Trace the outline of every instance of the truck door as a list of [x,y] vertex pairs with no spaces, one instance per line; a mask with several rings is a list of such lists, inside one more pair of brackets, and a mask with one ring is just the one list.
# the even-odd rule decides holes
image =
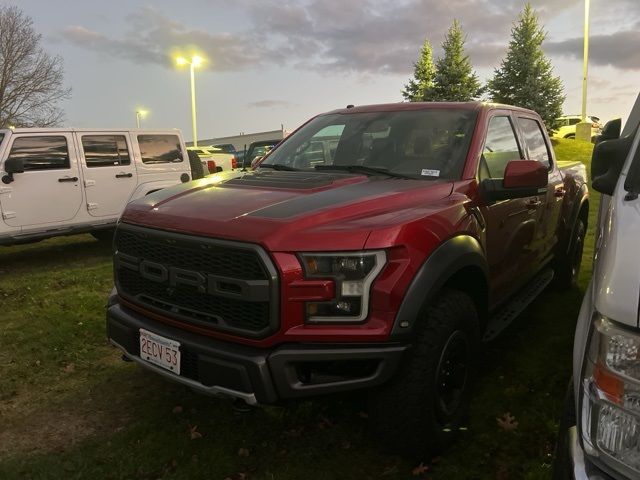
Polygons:
[[72,133],[62,133],[46,134],[16,134],[11,137],[7,158],[21,158],[24,165],[24,172],[14,174],[14,180],[10,183],[2,186],[3,219],[9,226],[28,228],[32,226],[47,224],[57,224],[62,225],[70,223],[78,213],[82,203],[82,191],[80,182],[78,164],[73,145]]
[[[487,254],[492,281],[493,303],[500,303],[526,283],[530,279],[534,267],[535,253],[532,248],[535,234],[537,209],[534,202],[538,201],[537,197],[528,197],[494,202],[482,209],[487,225],[486,230]],[[508,162],[524,158],[524,150],[519,144],[510,113],[506,111],[495,111],[489,121],[482,155],[480,160],[478,176],[480,181],[486,178],[500,179],[504,177],[504,172]]]
[[86,207],[90,215],[98,217],[111,216],[120,216],[137,185],[137,177],[135,168],[132,161],[128,136],[120,132],[109,133],[101,132],[99,133],[77,133],[78,143],[83,156],[82,166],[87,202]]
[[538,210],[537,227],[534,244],[537,252],[536,269],[542,268],[552,256],[558,240],[557,235],[557,228],[562,208],[563,198],[565,194],[563,178],[559,170],[553,161],[544,130],[538,119],[522,115],[516,118],[526,146],[527,159],[539,161],[549,169],[549,184],[546,195],[542,195],[538,198],[542,203]]

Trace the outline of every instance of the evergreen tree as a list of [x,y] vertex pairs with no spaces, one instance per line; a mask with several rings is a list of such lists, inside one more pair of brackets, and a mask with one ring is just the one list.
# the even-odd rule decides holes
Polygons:
[[435,67],[433,62],[432,47],[428,40],[425,40],[420,52],[420,56],[418,60],[414,65],[414,74],[402,91],[402,95],[406,101],[413,102],[428,101],[432,100],[435,71]]
[[556,119],[562,115],[562,106],[565,99],[563,85],[561,79],[553,75],[553,68],[550,61],[545,55],[541,46],[547,35],[538,22],[538,18],[531,5],[527,3],[517,22],[512,29],[512,37],[506,57],[501,63],[500,68],[496,69],[493,77],[488,84],[488,91],[493,101],[523,107],[536,111],[543,119],[548,130],[556,128]]
[[472,101],[481,95],[483,90],[477,75],[473,70],[468,56],[464,51],[465,37],[458,20],[455,20],[449,29],[442,46],[444,55],[436,61],[436,74],[434,79],[433,100],[440,101]]

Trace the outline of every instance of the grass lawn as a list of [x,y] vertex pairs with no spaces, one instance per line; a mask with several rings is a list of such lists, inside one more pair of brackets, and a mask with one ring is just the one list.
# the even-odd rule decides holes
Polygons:
[[[557,425],[570,373],[573,331],[584,289],[590,277],[597,198],[592,194],[589,230],[579,288],[565,293],[547,291],[497,340],[486,346],[468,430],[457,445],[442,458],[424,460],[425,469],[380,451],[368,437],[362,399],[358,395],[292,403],[284,407],[261,408],[249,413],[235,413],[229,400],[201,396],[121,360],[118,352],[106,343],[103,304],[112,285],[110,250],[88,236],[53,239],[36,244],[0,249],[0,478],[156,479],[160,478],[253,479],[396,479],[419,478],[442,479],[528,479],[549,478]],[[591,145],[562,139],[555,149],[560,160],[590,161]],[[500,428],[496,419],[508,412],[519,424],[509,432]]]

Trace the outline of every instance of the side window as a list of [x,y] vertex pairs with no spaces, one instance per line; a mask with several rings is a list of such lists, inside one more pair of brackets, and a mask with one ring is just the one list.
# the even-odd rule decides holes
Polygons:
[[538,161],[548,167],[551,167],[549,151],[539,122],[533,119],[525,118],[518,118],[518,122],[522,130],[529,152],[529,159]]
[[577,124],[580,123],[581,119],[579,118],[573,118],[569,119],[569,125],[572,126]]
[[64,136],[26,136],[22,137],[17,137],[13,143],[8,158],[18,158],[22,159],[25,171],[31,171],[57,169],[66,169],[70,168],[70,164],[67,141]]
[[148,164],[183,162],[181,147],[178,135],[158,135],[138,135],[137,137],[143,163]]
[[121,135],[87,135],[82,137],[82,142],[85,159],[87,167],[100,167],[130,165],[130,157],[125,137]]
[[[319,131],[307,142],[299,147],[295,152],[291,164],[297,168],[311,168],[316,165],[329,164],[333,163],[337,141],[343,133],[345,126],[344,124],[338,124],[325,127]],[[329,159],[327,159],[327,153],[329,153]]]
[[480,166],[480,178],[503,178],[507,163],[513,160],[522,159],[521,154],[510,119],[506,116],[496,116],[490,120]]

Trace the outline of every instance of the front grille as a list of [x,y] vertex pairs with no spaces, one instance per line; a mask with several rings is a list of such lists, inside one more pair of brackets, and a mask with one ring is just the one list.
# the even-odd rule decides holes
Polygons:
[[263,338],[277,329],[278,316],[277,311],[278,296],[276,271],[267,255],[256,245],[190,236],[121,224],[115,236],[116,255],[115,270],[116,285],[123,298],[172,318],[208,328],[254,338]]

